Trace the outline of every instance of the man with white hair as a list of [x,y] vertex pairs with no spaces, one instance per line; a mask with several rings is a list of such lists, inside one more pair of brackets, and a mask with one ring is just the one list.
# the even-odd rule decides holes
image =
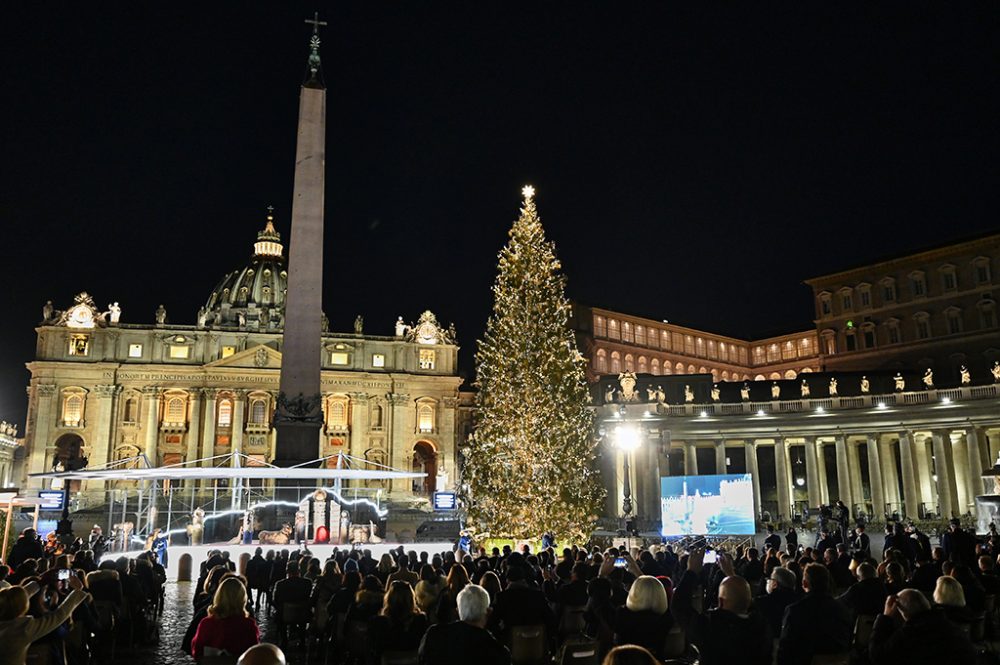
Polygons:
[[419,648],[419,657],[421,665],[466,665],[470,658],[484,665],[510,665],[511,659],[508,650],[493,637],[486,629],[490,608],[490,599],[487,591],[480,586],[469,584],[457,596],[458,621],[451,623],[432,626],[425,635]]
[[787,568],[777,567],[772,570],[767,582],[766,595],[755,598],[753,602],[753,606],[767,622],[773,636],[780,635],[782,621],[787,607],[800,599],[796,591],[797,581],[796,574]]
[[975,649],[967,634],[949,621],[943,612],[934,611],[926,597],[916,589],[905,589],[897,594],[888,596],[882,614],[876,618],[869,646],[870,661],[875,665],[906,664],[974,663],[976,659]]

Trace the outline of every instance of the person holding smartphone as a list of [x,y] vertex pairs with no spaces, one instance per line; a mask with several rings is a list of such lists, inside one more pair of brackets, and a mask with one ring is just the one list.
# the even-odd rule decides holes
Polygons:
[[4,663],[22,663],[26,662],[28,648],[31,643],[44,637],[66,622],[79,604],[89,601],[90,595],[83,590],[83,585],[77,576],[70,574],[64,582],[71,589],[70,593],[53,611],[38,617],[26,616],[31,597],[42,591],[42,587],[34,581],[24,586],[14,586],[0,591],[0,641],[4,646],[4,653],[0,660]]

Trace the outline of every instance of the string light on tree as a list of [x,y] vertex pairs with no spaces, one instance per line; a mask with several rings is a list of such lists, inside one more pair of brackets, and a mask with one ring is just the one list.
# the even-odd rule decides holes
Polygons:
[[471,525],[496,537],[535,538],[547,531],[566,541],[589,537],[604,498],[594,464],[595,448],[584,360],[567,325],[570,309],[554,245],[546,239],[534,202],[535,190],[529,185],[522,188],[523,202],[520,217],[511,227],[509,243],[499,253],[493,312],[477,351],[476,434],[470,441],[464,472],[468,487],[464,494]]

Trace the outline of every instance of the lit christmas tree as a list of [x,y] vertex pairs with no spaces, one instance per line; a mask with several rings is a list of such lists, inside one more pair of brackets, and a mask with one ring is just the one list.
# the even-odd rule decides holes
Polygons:
[[536,538],[548,531],[564,542],[587,540],[602,505],[603,493],[594,464],[593,414],[588,408],[589,395],[584,370],[585,362],[567,325],[570,308],[553,243],[546,241],[533,198],[533,187],[523,188],[524,202],[521,214],[509,232],[510,240],[499,254],[499,271],[493,290],[496,303],[476,355],[478,393],[476,431],[467,454],[464,478],[470,489],[466,499],[470,525],[495,537]]

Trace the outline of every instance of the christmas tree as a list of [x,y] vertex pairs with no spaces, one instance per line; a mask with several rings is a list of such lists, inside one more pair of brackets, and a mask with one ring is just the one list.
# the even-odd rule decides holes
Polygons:
[[533,200],[534,190],[530,186],[523,189],[524,201],[520,217],[509,232],[510,240],[499,254],[498,276],[493,288],[495,305],[477,352],[476,432],[470,443],[465,466],[465,480],[469,489],[466,499],[470,525],[495,537],[536,538],[549,531],[565,542],[588,539],[604,497],[594,464],[593,414],[589,409],[584,360],[567,325],[570,307],[565,295],[565,282],[553,243],[547,241]]

